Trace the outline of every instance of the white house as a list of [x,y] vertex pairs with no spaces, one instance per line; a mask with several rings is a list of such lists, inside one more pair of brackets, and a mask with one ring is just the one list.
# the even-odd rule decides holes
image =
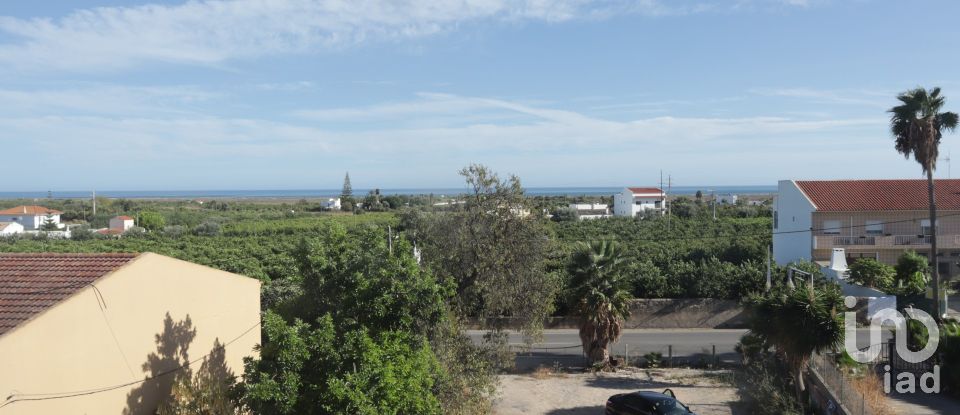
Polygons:
[[24,230],[38,230],[48,221],[53,223],[59,228],[65,227],[60,222],[60,216],[62,212],[50,209],[40,206],[19,206],[10,209],[0,210],[0,222],[16,222],[20,224]]
[[738,196],[735,194],[721,194],[723,195],[718,195],[717,198],[718,203],[723,204],[727,204],[734,205],[736,204],[738,200]]
[[610,209],[606,204],[600,203],[573,203],[569,204],[569,208],[576,211],[579,219],[593,219],[602,218],[610,216]]
[[342,206],[341,203],[341,199],[339,198],[330,198],[323,202],[322,203],[322,207],[326,209],[335,210],[340,210]]
[[0,236],[7,236],[22,233],[24,230],[23,226],[16,222],[0,222]]
[[647,212],[661,215],[665,213],[666,207],[666,195],[660,188],[640,187],[627,187],[620,193],[614,195],[614,216],[621,216],[634,217],[641,213]]
[[133,218],[128,216],[117,216],[110,219],[109,224],[109,228],[110,230],[123,232],[135,226]]

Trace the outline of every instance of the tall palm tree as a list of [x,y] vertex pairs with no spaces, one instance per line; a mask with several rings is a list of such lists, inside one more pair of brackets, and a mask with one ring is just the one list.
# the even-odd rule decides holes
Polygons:
[[608,346],[620,337],[624,321],[629,315],[629,301],[631,297],[628,282],[624,275],[624,267],[627,262],[622,250],[613,242],[602,241],[581,244],[574,253],[568,266],[568,270],[572,278],[568,295],[572,310],[579,318],[579,332],[584,352],[594,364],[606,364],[609,360]]
[[934,314],[939,321],[941,317],[940,279],[937,258],[937,238],[935,188],[933,174],[936,168],[940,141],[944,130],[953,131],[958,125],[958,114],[951,112],[940,112],[946,100],[938,86],[928,91],[921,87],[901,93],[897,98],[902,104],[891,108],[891,131],[894,136],[896,150],[907,158],[912,155],[927,176],[931,247],[930,258],[934,300]]
[[786,363],[794,379],[797,398],[802,402],[802,393],[805,388],[802,374],[806,368],[812,354],[836,349],[843,341],[843,324],[839,313],[841,298],[839,287],[831,284],[815,288],[811,283],[801,283],[794,287],[783,285],[776,286],[774,290],[761,294],[754,294],[746,299],[745,304],[750,316],[749,321],[750,333],[757,337],[766,345],[773,346]]

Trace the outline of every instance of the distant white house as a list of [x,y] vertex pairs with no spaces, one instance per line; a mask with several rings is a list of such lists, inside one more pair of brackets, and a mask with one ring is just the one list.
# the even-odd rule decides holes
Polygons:
[[16,222],[0,222],[0,236],[8,236],[16,234],[23,233],[24,229],[23,226]]
[[63,212],[39,206],[20,206],[0,211],[0,222],[15,222],[21,225],[27,231],[40,229],[47,221],[51,222],[61,229],[65,226],[60,223],[60,216]]
[[735,194],[721,194],[723,195],[718,195],[717,198],[718,203],[723,204],[728,204],[732,205],[736,204],[738,200],[738,196]]
[[330,198],[323,202],[322,203],[322,207],[326,209],[335,210],[340,210],[342,207],[340,198]]
[[109,224],[109,230],[123,232],[135,226],[133,218],[128,216],[117,216],[110,219]]
[[606,204],[600,203],[573,203],[569,204],[569,208],[576,211],[579,219],[594,219],[607,217],[611,215],[610,209]]
[[628,187],[614,196],[614,215],[619,216],[634,217],[642,213],[651,213],[663,215],[666,209],[666,194],[660,188],[644,187]]

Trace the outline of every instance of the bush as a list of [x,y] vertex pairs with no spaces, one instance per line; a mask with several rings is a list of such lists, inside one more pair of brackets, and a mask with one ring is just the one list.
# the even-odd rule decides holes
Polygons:
[[894,286],[894,282],[897,274],[895,269],[891,266],[882,263],[872,258],[859,258],[849,268],[851,281],[866,287],[876,288],[883,291],[890,291]]
[[221,228],[219,223],[212,221],[207,220],[198,225],[193,229],[193,233],[197,235],[204,236],[216,236],[220,234]]
[[163,229],[165,225],[165,219],[160,213],[146,211],[139,214],[139,221],[138,225],[143,228],[147,230],[154,231],[158,231]]
[[562,207],[553,211],[552,217],[551,219],[556,222],[563,222],[576,221],[579,219],[577,210],[567,207]]
[[745,413],[757,415],[800,415],[804,413],[802,406],[790,391],[792,387],[789,372],[771,356],[748,363],[742,372],[741,392],[747,399],[751,409]]
[[906,251],[899,259],[895,267],[896,273],[896,277],[892,291],[899,296],[914,296],[921,295],[925,292],[928,280],[929,267],[927,258],[912,251]]
[[80,225],[70,228],[71,235],[69,239],[80,241],[94,239],[95,235],[91,230],[89,225],[83,224],[85,225]]
[[955,396],[960,397],[960,323],[954,321],[950,321],[943,324],[941,331],[940,348],[943,359],[942,366],[944,379],[943,380],[943,385],[946,390]]

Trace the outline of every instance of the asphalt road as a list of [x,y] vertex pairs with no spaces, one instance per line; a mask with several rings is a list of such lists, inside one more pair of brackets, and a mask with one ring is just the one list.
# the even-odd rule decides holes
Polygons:
[[[713,357],[714,349],[719,359],[726,362],[734,362],[740,360],[734,348],[746,330],[732,329],[628,329],[623,332],[620,339],[610,347],[611,353],[617,356],[639,356],[652,352],[660,352],[664,358],[671,356],[681,359],[693,359]],[[556,330],[545,330],[543,342],[533,344],[529,350],[525,347],[522,336],[513,330],[509,332],[509,342],[518,353],[518,365],[527,366],[543,363],[547,364],[559,360],[571,365],[583,355],[578,332],[574,329],[558,329]],[[869,331],[861,328],[858,333],[859,346],[869,345]],[[471,330],[467,334],[476,342],[481,342],[485,331]],[[890,333],[884,330],[882,339],[890,338]]]

